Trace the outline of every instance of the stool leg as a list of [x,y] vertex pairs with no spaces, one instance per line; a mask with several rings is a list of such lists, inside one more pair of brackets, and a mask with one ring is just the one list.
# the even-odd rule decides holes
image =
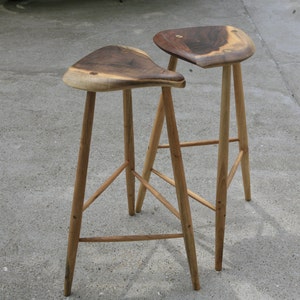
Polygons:
[[244,95],[242,79],[241,65],[242,64],[238,63],[233,65],[234,88],[235,92],[236,114],[238,130],[238,134],[240,151],[243,151],[243,154],[241,162],[244,189],[245,199],[250,202],[251,198],[250,177],[250,169],[248,145],[248,141],[246,119],[245,106],[244,99]]
[[215,269],[219,272],[222,268],[223,250],[225,227],[226,210],[227,192],[227,182],[228,164],[229,132],[230,110],[230,90],[231,70],[231,66],[229,65],[223,67],[222,84],[221,108],[220,113],[220,123],[219,138],[218,159],[217,181],[216,196],[216,225],[215,258]]
[[133,116],[132,111],[132,95],[131,90],[123,90],[123,103],[124,125],[124,146],[125,160],[129,163],[126,169],[126,179],[127,191],[128,207],[128,211],[131,216],[135,214],[135,176],[132,174],[135,169],[134,146]]
[[[155,120],[153,125],[148,148],[145,160],[142,176],[147,182],[149,182],[152,169],[156,155],[159,143],[165,116],[164,111],[164,107],[162,95],[161,94],[156,115]],[[142,184],[140,184],[139,190],[137,198],[136,213],[141,211],[146,192],[146,187]],[[176,71],[176,68],[178,59],[174,56],[170,56],[170,58],[168,66],[168,70]]]
[[200,287],[197,260],[195,246],[194,235],[191,215],[184,170],[176,122],[172,98],[171,92],[171,88],[167,87],[163,87],[162,89],[164,105],[164,109],[166,117],[167,128],[170,147],[170,152],[171,156],[178,203],[180,213],[185,245],[188,259],[191,276],[194,289],[199,291]]
[[[157,152],[157,148],[159,143],[165,116],[162,96],[161,94],[160,98],[157,111],[155,120],[153,126],[149,142],[149,144],[145,160],[144,165],[142,176],[149,183],[151,172]],[[137,200],[136,211],[137,213],[141,212],[142,207],[146,192],[146,187],[142,184],[140,184]]]
[[80,145],[77,168],[71,215],[70,219],[70,223],[68,245],[65,276],[64,295],[68,297],[71,293],[71,290],[73,278],[77,252],[80,233],[82,217],[84,197],[85,193],[86,181],[90,148],[90,146],[92,131],[95,102],[95,98],[96,94],[93,92],[87,92],[84,116],[83,117],[82,129]]

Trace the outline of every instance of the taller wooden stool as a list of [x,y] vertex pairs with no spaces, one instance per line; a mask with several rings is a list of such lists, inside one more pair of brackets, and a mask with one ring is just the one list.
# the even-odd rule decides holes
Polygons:
[[[87,91],[80,146],[70,223],[65,280],[65,296],[70,295],[75,265],[78,242],[104,242],[135,241],[159,239],[180,238],[184,239],[193,286],[196,291],[200,288],[192,222],[185,178],[171,93],[171,87],[185,87],[185,81],[183,76],[175,72],[164,69],[156,65],[145,52],[137,49],[121,46],[106,46],[88,55],[70,67],[63,77],[63,81],[68,85],[75,88]],[[124,170],[126,170],[126,179],[129,216],[135,215],[135,177],[179,218],[182,226],[182,232],[169,234],[93,237],[80,237],[80,233],[83,213],[95,200],[116,178]],[[135,171],[134,150],[134,142],[131,89],[151,86],[162,86],[162,101],[166,117],[170,147],[179,211],[169,205],[168,201],[150,185]],[[96,92],[116,91],[114,90],[123,90],[124,140],[124,146],[125,158],[124,162],[99,188],[89,199],[84,202],[87,173],[95,103]]]
[[[157,33],[154,37],[154,41],[159,48],[171,55],[169,66],[169,70],[175,71],[178,58],[196,65],[202,68],[222,67],[223,71],[222,80],[222,88],[220,118],[219,140],[213,140],[181,143],[182,147],[218,144],[218,158],[216,192],[216,204],[214,205],[193,192],[188,190],[188,195],[216,212],[215,253],[215,269],[219,271],[222,266],[227,194],[227,190],[240,163],[242,170],[245,197],[247,201],[251,200],[248,143],[244,99],[241,69],[240,63],[253,55],[255,51],[255,47],[251,39],[242,30],[229,26],[208,26],[206,27],[197,27],[167,30]],[[143,172],[143,179],[149,182],[151,171],[171,184],[174,184],[173,180],[163,175],[159,172],[153,169],[153,165],[157,148],[163,148],[169,145],[159,145],[159,141],[164,119],[164,109],[161,101],[160,102],[150,141]],[[230,102],[231,70],[233,71],[236,111],[238,134],[238,138],[229,138]],[[239,146],[239,153],[228,175],[228,151],[230,142],[238,142]],[[140,213],[146,191],[144,186],[140,186],[137,201],[136,211]]]

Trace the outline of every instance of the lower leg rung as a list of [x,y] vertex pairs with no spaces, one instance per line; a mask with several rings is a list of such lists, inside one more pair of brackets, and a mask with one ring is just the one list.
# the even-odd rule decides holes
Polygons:
[[[180,143],[180,146],[183,147],[200,146],[210,145],[219,144],[219,140],[201,140],[203,141],[198,141],[184,142]],[[169,148],[169,144],[160,144],[162,145],[158,145],[158,148]],[[233,142],[237,142],[240,140],[237,138],[230,138],[229,141],[229,143]]]
[[179,219],[180,219],[180,214],[176,208],[169,202],[168,202],[166,198],[164,197],[152,186],[136,172],[133,172],[133,173],[136,177],[146,188],[148,190],[160,201],[163,205]]
[[243,156],[244,152],[241,150],[238,155],[237,158],[234,163],[228,175],[227,180],[227,188],[229,187],[234,176],[240,163]]
[[[216,210],[215,206],[208,201],[201,197],[195,193],[188,189],[187,192],[189,196],[203,205],[209,208],[214,211]],[[152,172],[171,185],[175,187],[175,181],[167,176],[154,169],[152,169]]]
[[79,242],[127,242],[138,241],[155,240],[164,239],[181,238],[183,237],[183,233],[176,233],[174,234],[166,234],[136,235],[115,236],[99,237],[91,237],[81,238],[80,237]]
[[83,211],[89,207],[105,190],[109,187],[109,185],[113,183],[113,182],[120,174],[126,167],[128,165],[128,161],[126,161],[117,169],[115,171],[97,190],[84,204],[83,207]]

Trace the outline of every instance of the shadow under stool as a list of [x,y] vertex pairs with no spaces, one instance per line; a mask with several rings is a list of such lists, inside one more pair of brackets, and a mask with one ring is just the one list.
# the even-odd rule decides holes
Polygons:
[[[153,39],[156,45],[171,56],[168,69],[175,71],[178,58],[205,69],[217,67],[222,67],[222,84],[219,135],[219,140],[208,140],[180,143],[181,147],[209,145],[218,144],[218,157],[216,187],[216,201],[215,205],[189,190],[188,195],[215,212],[215,270],[220,271],[222,267],[226,212],[227,190],[240,163],[242,171],[245,200],[251,200],[248,143],[243,86],[242,81],[241,62],[252,56],[255,51],[254,42],[241,30],[231,26],[206,26],[204,27],[196,27],[165,30],[156,34]],[[164,121],[164,107],[161,99],[156,115],[143,170],[143,177],[148,183],[152,172],[173,185],[174,181],[153,168],[156,153],[158,148],[168,148],[168,144],[160,145],[160,137]],[[234,138],[229,138],[230,110],[230,99],[231,77],[233,71],[235,101],[238,137]],[[228,174],[228,164],[229,146],[230,142],[238,142],[239,153]],[[138,194],[136,212],[141,211],[146,191],[145,187],[141,185]]]
[[[183,238],[185,245],[193,287],[196,291],[200,288],[192,222],[185,178],[171,92],[171,87],[181,88],[185,86],[184,77],[176,72],[164,69],[155,64],[145,52],[135,48],[120,46],[108,46],[99,49],[84,57],[68,69],[63,78],[64,82],[71,87],[87,91],[82,127],[81,137],[72,207],[69,232],[65,279],[65,296],[70,296],[74,272],[77,252],[79,242],[110,242],[133,241],[178,238]],[[142,184],[178,217],[181,223],[182,231],[178,233],[165,234],[114,236],[88,237],[81,237],[80,233],[83,213],[106,189],[124,169],[126,173],[126,180],[128,207],[129,215],[133,216],[135,212],[135,177],[139,180]],[[162,89],[162,101],[166,118],[171,157],[178,204],[178,210],[168,205],[168,201],[135,171],[133,118],[132,105],[132,89],[159,85]],[[117,90],[123,91],[124,142],[124,163],[118,168],[111,175],[97,190],[89,199],[85,200],[85,193],[90,147],[92,132],[96,92],[107,92]]]

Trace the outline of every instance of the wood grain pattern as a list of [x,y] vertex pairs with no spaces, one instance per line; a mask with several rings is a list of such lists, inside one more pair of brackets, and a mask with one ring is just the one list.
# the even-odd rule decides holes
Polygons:
[[64,75],[63,80],[66,84],[72,87],[84,90],[97,92],[104,91],[120,90],[151,86],[185,87],[185,82],[184,77],[178,73],[164,69],[154,63],[146,53],[138,49],[124,46],[106,46],[95,51],[86,56],[70,67]]
[[235,62],[240,62],[248,58],[254,54],[255,48],[253,41],[240,29],[230,26],[206,26],[204,27],[194,27],[168,30],[162,31],[156,34],[153,39],[157,46],[166,52],[179,58],[205,68],[220,66],[227,64],[231,64]]

